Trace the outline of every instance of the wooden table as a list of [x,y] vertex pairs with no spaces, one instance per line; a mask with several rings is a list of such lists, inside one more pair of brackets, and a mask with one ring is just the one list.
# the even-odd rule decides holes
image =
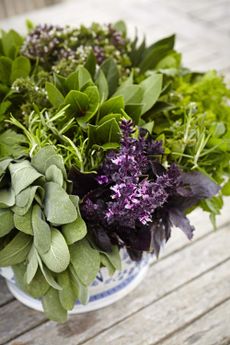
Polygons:
[[42,313],[31,310],[12,298],[5,285],[4,281],[0,279],[0,344],[16,345],[132,345],[230,345],[230,252],[229,248],[230,238],[230,200],[228,200],[218,221],[218,231],[212,231],[207,216],[197,212],[191,215],[192,221],[196,225],[197,229],[194,240],[190,243],[179,230],[175,229],[173,236],[161,258],[153,263],[145,279],[138,288],[127,297],[111,306],[94,312],[72,316],[66,324],[59,324],[46,320]]
[[[179,230],[175,229],[173,235],[159,261],[153,263],[146,278],[139,287],[126,298],[109,307],[91,313],[72,316],[68,322],[63,324],[47,321],[43,315],[24,306],[12,298],[5,285],[4,281],[0,279],[0,344],[17,345],[148,345],[230,345],[230,200],[227,199],[222,215],[218,219],[218,231],[213,231],[207,215],[198,211],[190,216],[197,229],[193,241],[189,242]],[[218,68],[230,77],[230,47],[229,0],[198,0],[172,0],[124,0],[120,1],[100,0],[79,1],[71,2],[24,16],[17,17],[0,22],[3,28],[13,27],[23,31],[25,16],[37,22],[47,22],[77,24],[81,22],[88,24],[92,21],[106,22],[124,18],[132,31],[134,26],[138,26],[141,32],[145,32],[150,41],[176,31],[178,38],[177,46],[184,54],[185,64],[197,69]]]

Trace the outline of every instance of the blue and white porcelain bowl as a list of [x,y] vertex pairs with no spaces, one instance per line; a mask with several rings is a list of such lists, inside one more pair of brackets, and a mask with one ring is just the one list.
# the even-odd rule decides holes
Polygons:
[[[127,295],[142,281],[148,269],[151,259],[150,255],[146,254],[140,262],[135,262],[131,260],[125,250],[121,250],[122,264],[122,270],[117,272],[111,277],[110,277],[106,268],[101,269],[97,277],[90,287],[89,290],[90,299],[87,305],[81,305],[78,300],[70,314],[75,314],[87,312],[102,308],[115,302]],[[33,298],[22,291],[16,284],[13,271],[9,266],[5,268],[0,268],[0,273],[6,280],[9,289],[14,296],[16,298],[22,303],[29,307],[39,311],[43,311],[43,309],[41,301]]]

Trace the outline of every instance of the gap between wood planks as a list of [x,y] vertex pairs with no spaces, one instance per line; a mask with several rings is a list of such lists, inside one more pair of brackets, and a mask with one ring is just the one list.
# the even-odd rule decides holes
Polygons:
[[[107,324],[112,323],[106,329],[112,328],[117,325],[132,317],[143,309],[146,309],[150,305],[159,301],[179,289],[197,279],[221,264],[229,257],[228,253],[224,253],[220,250],[226,242],[228,233],[226,228],[218,232],[212,232],[209,236],[204,238],[191,244],[189,248],[183,249],[180,253],[176,253],[168,258],[159,261],[158,264],[153,266],[149,275],[148,280],[146,280],[147,286],[144,287],[145,291],[144,295],[148,295],[145,307],[143,307],[143,297],[138,289],[133,293],[134,297],[134,301],[128,301],[135,305],[134,310],[130,310],[121,303],[113,306],[112,320],[107,319]],[[106,331],[104,327],[103,318],[108,311],[109,314],[109,309],[103,309],[97,313],[91,313],[88,317],[96,318],[94,321],[96,329],[84,329],[84,322],[88,325],[87,317],[82,315],[80,320],[72,319],[67,323],[63,325],[55,325],[55,323],[47,322],[43,325],[39,327],[35,326],[32,332],[28,330],[22,333],[26,336],[20,337],[20,334],[15,334],[11,339],[16,339],[20,341],[29,341],[29,344],[44,344],[46,339],[42,339],[43,335],[53,340],[56,345],[61,344],[65,338],[65,333],[69,328],[72,335],[68,337],[70,341],[71,336],[78,336],[74,341],[74,345],[81,344],[90,339]],[[168,288],[167,284],[170,278],[172,265],[178,268],[178,272],[181,271],[185,273],[182,277],[175,275],[174,287]],[[150,283],[151,275],[156,285],[163,286],[158,294],[151,299],[151,285]],[[194,270],[185,272],[184,271],[193,258],[203,261],[204,268],[200,265],[195,265]],[[215,245],[211,253],[202,251],[205,246],[210,247],[211,244]],[[77,328],[79,322],[84,332],[79,334],[79,330]],[[40,334],[41,342],[32,343],[32,337],[38,341]],[[121,308],[126,316],[121,318],[119,312]],[[55,332],[63,332],[64,338]],[[126,298],[126,302],[132,297],[130,296]],[[16,345],[16,343],[9,342],[12,345]],[[182,280],[179,284],[177,280]],[[11,340],[8,337],[7,341]]]

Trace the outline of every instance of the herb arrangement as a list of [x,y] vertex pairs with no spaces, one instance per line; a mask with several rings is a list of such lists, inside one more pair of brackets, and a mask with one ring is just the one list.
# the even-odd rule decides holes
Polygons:
[[0,47],[0,267],[12,266],[18,285],[31,296],[42,299],[43,307],[48,317],[58,321],[64,321],[77,300],[84,304],[88,299],[88,286],[92,283],[103,265],[112,274],[121,268],[119,249],[125,247],[132,260],[141,260],[143,252],[150,252],[158,256],[162,245],[170,238],[173,226],[179,227],[190,240],[194,230],[186,215],[195,208],[200,207],[209,213],[214,226],[216,215],[220,213],[223,195],[230,195],[229,166],[230,138],[230,92],[221,76],[214,71],[203,73],[196,73],[182,67],[181,56],[174,48],[175,36],[167,37],[149,46],[143,41],[128,38],[124,22],[103,26],[94,23],[90,28],[83,26],[77,28],[28,24],[29,32],[25,38],[15,31],[1,32]]

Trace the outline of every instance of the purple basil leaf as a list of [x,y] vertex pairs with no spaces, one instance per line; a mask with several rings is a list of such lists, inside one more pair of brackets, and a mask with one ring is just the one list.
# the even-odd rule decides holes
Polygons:
[[94,174],[84,174],[74,167],[71,167],[71,168],[68,173],[68,179],[72,181],[72,194],[77,195],[81,198],[88,193],[98,187],[98,184],[96,180],[96,175]]
[[188,185],[192,193],[192,196],[196,197],[198,201],[205,198],[209,198],[217,194],[220,189],[220,187],[208,177],[205,175],[199,172],[194,172],[190,173],[183,173],[182,176],[182,181],[184,185]]
[[88,229],[91,233],[92,234],[92,238],[97,247],[103,251],[107,252],[111,252],[112,250],[112,244],[110,239],[105,229],[99,225],[95,226],[91,225],[89,225]]
[[179,228],[185,233],[188,238],[188,239],[192,239],[193,235],[193,232],[195,229],[190,223],[188,219],[183,213],[183,212],[178,209],[170,209],[169,212],[169,218],[171,223],[175,226]]

